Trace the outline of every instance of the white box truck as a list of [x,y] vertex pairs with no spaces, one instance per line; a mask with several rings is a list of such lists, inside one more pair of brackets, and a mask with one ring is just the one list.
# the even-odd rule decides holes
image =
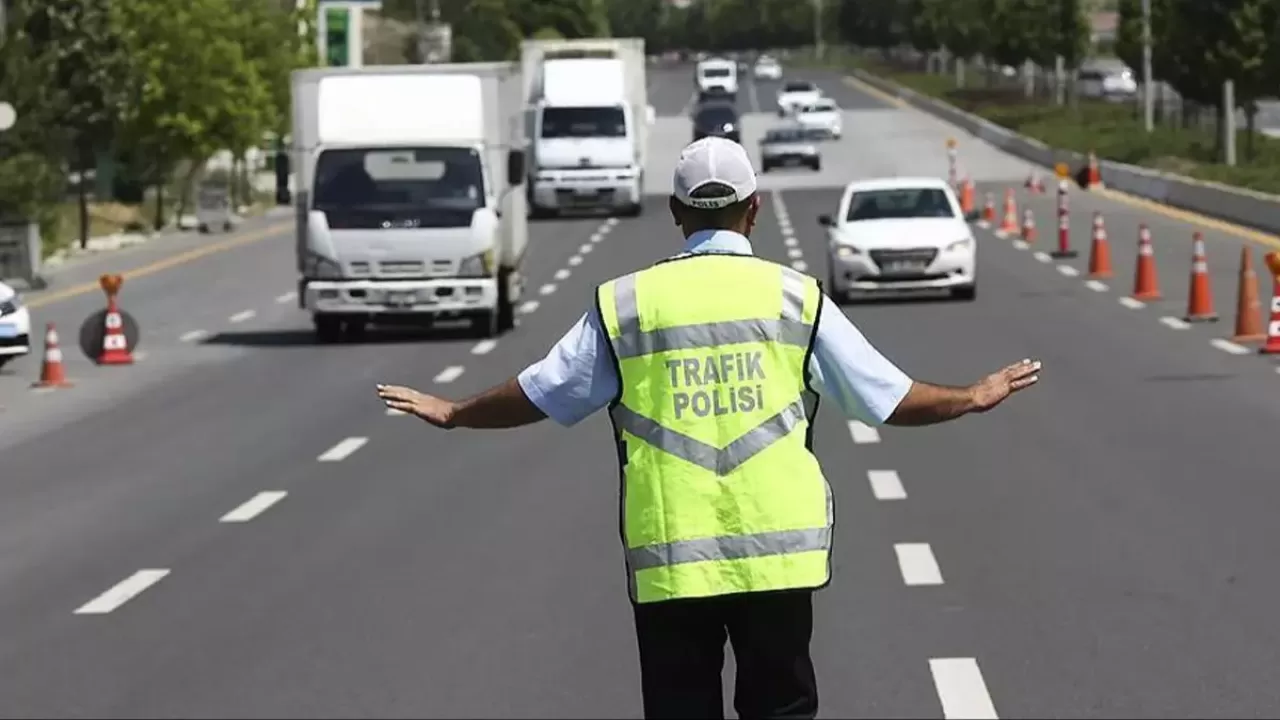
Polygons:
[[298,297],[301,308],[311,311],[319,340],[332,341],[345,332],[361,332],[368,324],[431,323],[438,319],[468,318],[483,336],[493,336],[514,327],[514,306],[523,292],[522,260],[527,246],[527,207],[522,185],[526,175],[520,74],[515,63],[482,63],[295,70],[292,77],[293,163],[296,173]]
[[527,110],[526,131],[530,139],[528,200],[535,218],[567,210],[596,209],[636,216],[643,210],[644,176],[649,130],[656,114],[647,101],[647,70],[643,38],[612,39],[526,40],[522,45],[522,63]]

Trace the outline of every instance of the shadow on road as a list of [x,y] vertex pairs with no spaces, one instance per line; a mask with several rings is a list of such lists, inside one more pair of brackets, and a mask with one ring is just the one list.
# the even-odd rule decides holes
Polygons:
[[347,334],[332,342],[320,342],[313,329],[308,328],[226,332],[222,332],[202,340],[200,344],[264,348],[355,346],[442,342],[477,339],[471,328],[464,325],[459,327],[431,328],[370,328],[361,333]]

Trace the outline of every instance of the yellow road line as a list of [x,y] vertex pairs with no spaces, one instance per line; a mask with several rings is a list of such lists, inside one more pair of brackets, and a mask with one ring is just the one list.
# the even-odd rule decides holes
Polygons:
[[[189,263],[203,257],[259,241],[276,234],[288,227],[291,223],[277,223],[250,233],[200,247],[139,267],[120,273],[126,280],[141,278],[177,266]],[[30,299],[25,303],[27,307],[38,308],[91,292],[102,291],[99,283],[95,281],[72,286],[44,295]]]
[[[1194,225],[1207,230],[1212,230],[1261,245],[1276,250],[1280,250],[1280,239],[1266,232],[1159,203],[1148,199],[1107,188],[1095,188],[1088,192],[1132,207],[1143,209],[1170,219]],[[913,109],[910,105],[902,100],[851,76],[845,76],[845,82],[864,92],[904,109]]]

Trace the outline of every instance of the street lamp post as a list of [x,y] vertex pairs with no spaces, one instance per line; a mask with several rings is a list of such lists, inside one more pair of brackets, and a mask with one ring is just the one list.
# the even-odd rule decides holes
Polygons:
[[815,51],[815,57],[819,60],[823,59],[824,50],[822,28],[823,0],[814,0],[814,27],[813,27]]
[[1151,0],[1142,0],[1142,41],[1144,125],[1146,132],[1151,133],[1154,129],[1154,90],[1152,60],[1151,7]]

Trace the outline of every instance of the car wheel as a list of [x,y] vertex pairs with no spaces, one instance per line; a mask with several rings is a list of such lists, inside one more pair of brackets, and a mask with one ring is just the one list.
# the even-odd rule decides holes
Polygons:
[[761,172],[763,173],[767,173],[771,170],[772,166],[769,164],[763,164],[762,162],[761,168]]
[[6,364],[12,360],[13,356],[9,355],[0,355],[0,369],[2,369]]
[[959,300],[966,301],[973,301],[976,297],[976,284],[969,284],[971,285],[960,286],[952,289],[952,297]]

